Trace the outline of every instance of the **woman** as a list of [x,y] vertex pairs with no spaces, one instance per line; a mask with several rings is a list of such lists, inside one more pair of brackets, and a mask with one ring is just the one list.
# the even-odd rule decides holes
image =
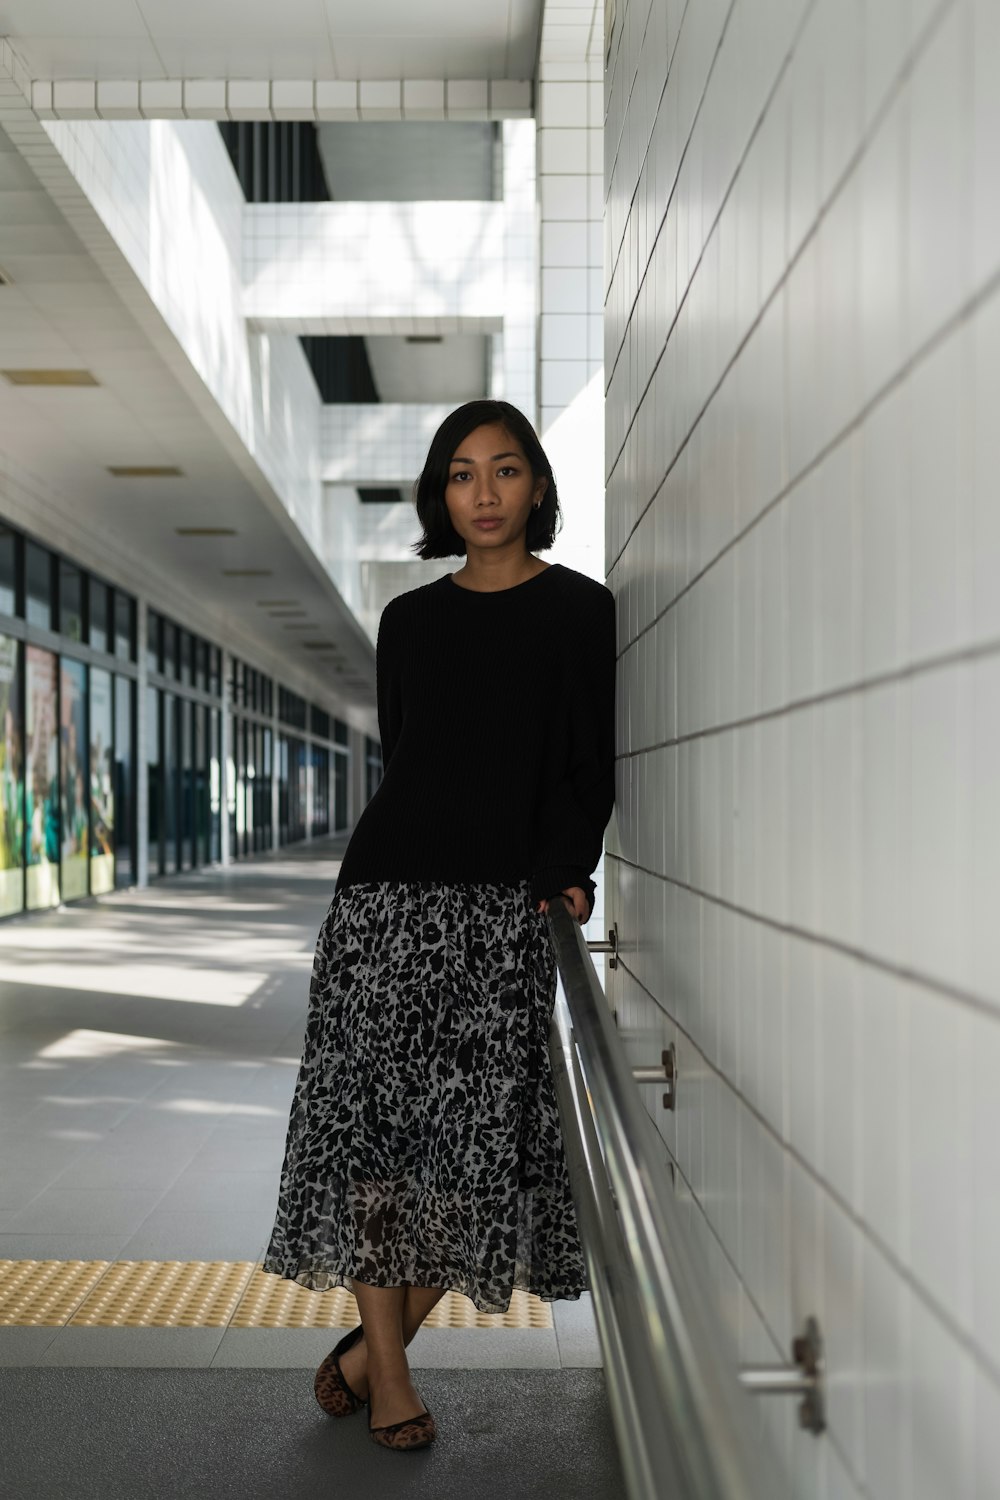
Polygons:
[[424,1446],[435,1437],[435,1424],[412,1383],[404,1349],[446,1289],[460,1290],[483,1312],[506,1312],[515,1286],[547,1300],[576,1298],[587,1288],[546,1046],[557,976],[544,913],[559,895],[581,923],[589,919],[595,888],[592,878],[614,801],[615,617],[611,591],[586,575],[532,555],[552,546],[559,512],[553,471],[529,421],[508,402],[479,400],[453,411],[436,433],[415,492],[423,535],[414,548],[423,559],[465,555],[464,567],[392,599],[381,615],[376,652],[378,713],[385,773],[350,838],[317,947],[303,1057],[291,1111],[276,1221],[263,1268],[318,1291],[349,1284],[363,1320],[335,1348],[316,1372],[316,1399],[334,1416],[367,1406],[372,1439],[397,1450]]

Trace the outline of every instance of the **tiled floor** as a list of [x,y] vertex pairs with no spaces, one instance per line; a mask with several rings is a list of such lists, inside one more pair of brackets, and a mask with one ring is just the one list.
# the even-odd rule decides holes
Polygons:
[[[285,1132],[305,1021],[308,982],[315,940],[333,890],[343,840],[329,840],[219,872],[175,878],[152,887],[0,925],[0,1258],[14,1260],[261,1260],[272,1225]],[[20,1327],[0,1329],[0,1365],[308,1366],[319,1362],[332,1340],[324,1329]],[[576,1368],[601,1364],[588,1296],[575,1303],[554,1303],[552,1329],[422,1329],[409,1350],[412,1366]]]

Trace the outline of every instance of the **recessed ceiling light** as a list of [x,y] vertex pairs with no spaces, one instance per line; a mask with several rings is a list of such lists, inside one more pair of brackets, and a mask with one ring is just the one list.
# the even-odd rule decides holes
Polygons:
[[133,478],[148,477],[152,478],[161,477],[182,477],[182,471],[179,467],[171,465],[113,465],[107,467],[110,474],[115,477],[128,477]]
[[286,600],[273,600],[271,601],[256,601],[257,607],[272,608],[297,605],[298,601]]
[[234,577],[249,577],[272,576],[272,570],[266,569],[224,569],[221,576]]
[[174,528],[178,536],[198,536],[202,537],[223,536],[234,536],[238,533],[232,528],[190,527]]
[[302,642],[305,649],[327,651],[335,649],[335,643],[327,641]]
[[97,386],[99,383],[92,373],[83,369],[6,369],[1,372],[10,384],[24,386]]
[[0,285],[8,285],[12,284],[12,279],[8,273],[0,266]]
[[416,334],[404,336],[407,343],[414,344],[440,344],[443,337],[439,334]]

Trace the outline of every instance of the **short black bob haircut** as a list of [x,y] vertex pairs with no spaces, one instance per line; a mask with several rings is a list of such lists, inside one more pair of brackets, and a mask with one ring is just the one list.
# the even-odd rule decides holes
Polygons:
[[466,545],[451,524],[444,496],[453,455],[467,436],[482,425],[500,425],[520,444],[535,478],[545,477],[549,483],[537,509],[532,509],[525,531],[526,550],[530,552],[546,550],[553,545],[561,516],[556,487],[551,465],[529,420],[518,408],[502,400],[478,399],[462,405],[447,416],[434,435],[423,469],[413,487],[413,495],[423,535],[411,548],[422,560],[466,555]]

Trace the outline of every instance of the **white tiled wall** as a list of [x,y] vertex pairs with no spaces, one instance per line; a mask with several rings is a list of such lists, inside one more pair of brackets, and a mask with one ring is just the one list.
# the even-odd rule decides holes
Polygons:
[[500,202],[378,202],[361,201],[245,205],[243,242],[244,312],[251,324],[292,333],[377,334],[488,332],[500,329],[504,308],[504,204]]
[[323,481],[330,484],[394,485],[411,486],[422,468],[433,436],[453,407],[453,403],[381,402],[377,403],[330,403],[321,408],[320,425]]
[[[536,97],[537,118],[536,151],[538,213],[537,272],[538,296],[538,429],[556,479],[563,524],[548,558],[604,581],[603,300],[601,264],[603,72],[603,12],[599,0],[546,0],[542,17]],[[595,939],[605,934],[605,872],[603,856],[594,874],[597,889],[588,935]],[[598,973],[603,974],[603,960],[597,959]]]
[[681,1065],[677,1113],[665,1115],[651,1086],[647,1103],[697,1200],[694,1221],[744,1359],[785,1360],[807,1313],[818,1316],[826,1339],[829,1431],[819,1440],[796,1431],[794,1402],[762,1397],[759,1411],[802,1496],[982,1500],[1000,1495],[1000,811],[1000,422],[1000,89],[1000,11],[992,0],[698,0],[619,0],[606,82],[605,203],[607,562],[620,622],[618,807],[607,837],[608,918],[617,920],[625,962],[608,980],[633,1060],[647,1062],[674,1039]]

